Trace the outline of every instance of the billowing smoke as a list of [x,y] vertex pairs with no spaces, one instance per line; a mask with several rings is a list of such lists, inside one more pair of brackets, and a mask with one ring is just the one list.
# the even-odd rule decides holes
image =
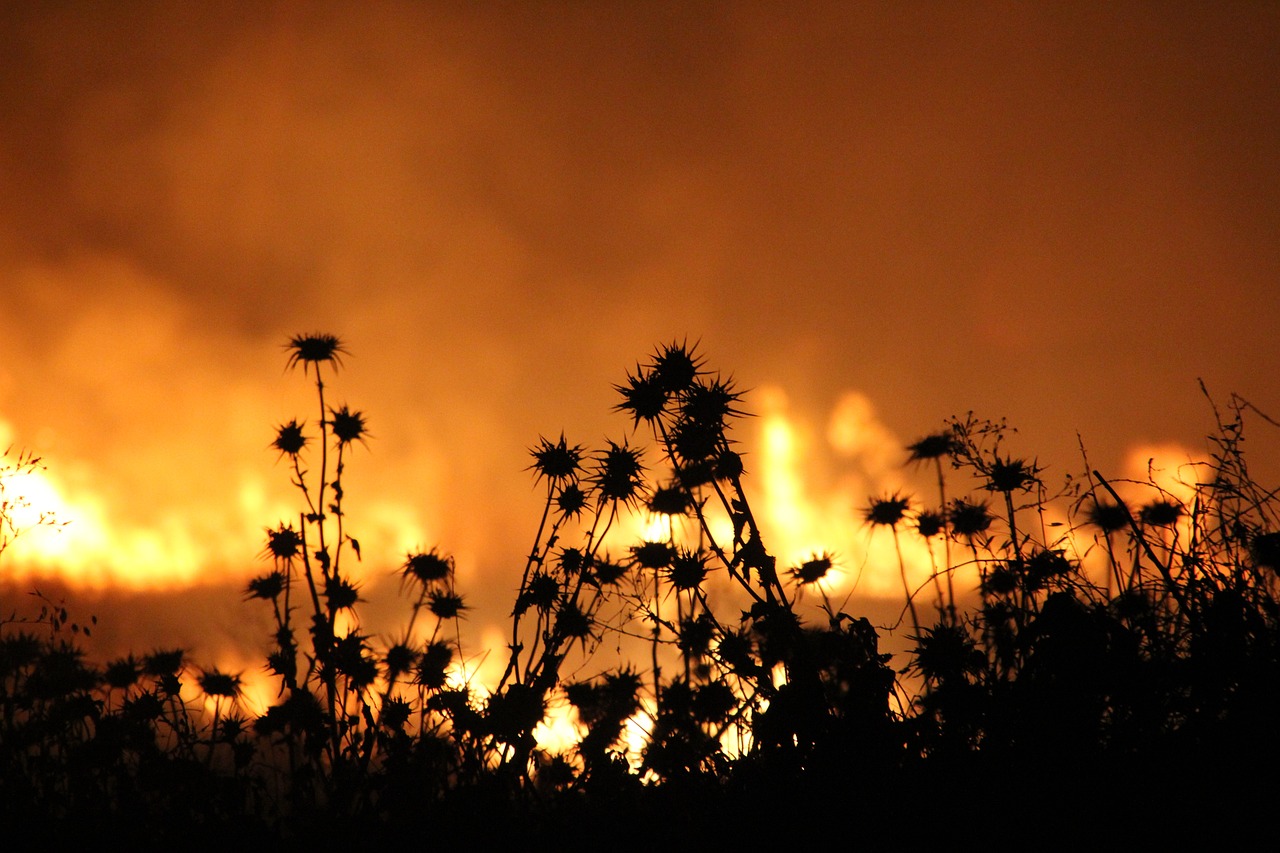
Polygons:
[[[525,450],[544,434],[593,445],[627,431],[610,387],[659,343],[688,339],[747,392],[743,439],[761,489],[772,492],[789,560],[823,547],[870,566],[858,514],[870,497],[913,486],[901,446],[969,409],[1019,426],[1019,441],[1056,475],[1079,469],[1078,433],[1093,465],[1120,471],[1131,443],[1173,442],[1198,454],[1213,420],[1195,378],[1221,399],[1237,390],[1265,409],[1280,409],[1276,347],[1280,128],[1275,9],[894,8],[753,4],[168,4],[20,4],[0,14],[0,419],[12,445],[40,453],[67,525],[64,550],[6,554],[0,568],[19,591],[52,572],[81,590],[142,588],[179,597],[196,588],[226,602],[261,565],[263,529],[297,512],[288,472],[269,447],[277,423],[317,416],[306,379],[285,369],[284,343],[295,332],[335,332],[350,351],[330,392],[367,416],[372,438],[352,459],[347,491],[366,556],[368,591],[393,592],[392,573],[407,549],[439,545],[457,556],[462,580],[502,619],[539,509]],[[177,607],[147,613],[146,624],[182,625]],[[1280,458],[1266,432],[1257,446],[1265,472]],[[891,590],[869,569],[858,590],[884,596]]]

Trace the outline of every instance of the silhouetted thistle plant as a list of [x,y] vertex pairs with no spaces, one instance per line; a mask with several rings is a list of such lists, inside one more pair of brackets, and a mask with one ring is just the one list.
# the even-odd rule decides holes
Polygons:
[[[904,665],[913,693],[898,683],[870,622],[833,608],[825,585],[836,558],[821,551],[780,573],[753,512],[731,428],[743,417],[743,395],[685,342],[661,346],[616,388],[631,432],[596,449],[541,438],[529,451],[544,507],[515,592],[507,669],[491,690],[471,683],[459,625],[469,612],[451,556],[435,548],[409,551],[396,569],[410,614],[391,636],[375,641],[359,628],[366,588],[349,568],[360,547],[345,527],[344,463],[370,433],[363,412],[325,400],[346,349],[335,335],[292,337],[286,362],[316,384],[316,416],[281,422],[269,447],[289,468],[302,510],[264,530],[264,571],[244,586],[246,600],[270,603],[273,629],[265,664],[279,688],[273,704],[256,720],[244,716],[241,673],[192,666],[184,649],[162,648],[93,665],[81,645],[95,623],[74,621],[65,605],[38,595],[39,616],[0,621],[0,818],[123,837],[157,848],[230,826],[241,840],[326,841],[409,829],[445,843],[451,824],[469,838],[478,819],[527,843],[574,843],[553,833],[596,808],[612,826],[660,811],[677,833],[687,825],[720,832],[738,816],[837,805],[883,821],[891,833],[917,806],[897,803],[898,792],[946,791],[946,803],[1057,810],[1057,794],[1095,785],[1145,814],[1168,789],[1215,790],[1228,785],[1242,756],[1264,770],[1280,759],[1273,718],[1280,691],[1280,504],[1249,475],[1242,448],[1247,402],[1233,396],[1211,437],[1212,461],[1186,465],[1176,495],[1148,481],[1114,482],[1095,469],[1049,495],[1039,464],[1005,449],[1006,425],[967,417],[906,447],[907,464],[934,463],[939,504],[923,510],[897,492],[867,502],[862,521],[891,530],[914,634]],[[929,543],[937,619],[926,625],[907,579],[900,536],[914,534]],[[580,735],[572,749],[552,756],[537,739],[538,727],[565,707],[575,712]],[[15,533],[9,493],[0,497],[0,555]],[[1134,771],[1154,766],[1187,771],[1175,783],[1154,785]],[[978,567],[974,590],[954,590],[969,564]],[[962,490],[943,476],[943,461],[970,480]],[[598,664],[600,650],[622,657]]]
[[884,526],[890,528],[893,538],[900,576],[902,582],[907,605],[915,634],[920,634],[920,622],[914,599],[916,591],[911,588],[902,551],[898,528],[907,516],[910,500],[898,494],[872,500],[864,512],[864,521],[873,528]]
[[[532,450],[537,481],[546,480],[547,500],[513,610],[512,654],[500,690],[519,685],[530,687],[543,703],[561,686],[588,729],[578,750],[583,785],[611,764],[604,754],[616,744],[622,722],[616,715],[597,714],[588,683],[560,686],[557,674],[574,639],[587,654],[609,632],[626,641],[644,636],[631,622],[644,624],[649,646],[648,673],[629,671],[630,697],[619,705],[640,716],[646,732],[641,768],[658,780],[723,771],[728,766],[723,744],[730,737],[743,758],[809,753],[821,739],[807,720],[828,714],[823,697],[836,688],[821,660],[820,648],[837,636],[856,645],[875,640],[847,629],[847,616],[832,613],[830,629],[805,626],[764,542],[743,486],[744,464],[730,437],[731,422],[741,417],[741,394],[729,380],[710,374],[695,348],[679,342],[657,348],[650,362],[637,366],[616,389],[622,399],[615,409],[629,417],[633,430],[647,432],[656,450],[643,455],[627,441],[610,441],[597,452],[543,439]],[[605,552],[606,541],[622,514],[640,515],[660,533],[626,547],[627,560],[614,560]],[[830,566],[830,557],[822,554],[789,578],[798,583],[814,583]],[[730,582],[733,595],[718,612],[707,583],[721,576]],[[509,766],[529,773],[529,748],[508,752]],[[878,681],[881,713],[887,715],[887,681]],[[731,537],[721,542],[714,521],[725,521]],[[883,668],[884,660],[871,651],[864,665]],[[524,615],[536,610],[534,630],[526,633]]]
[[[949,461],[958,449],[958,442],[953,430],[949,429],[929,434],[907,446],[908,464],[932,463],[936,476],[939,498],[938,507],[946,508],[948,503],[943,464],[944,459]],[[930,555],[933,560],[932,538],[945,529],[946,519],[942,513],[921,512],[917,520],[917,530],[930,544]],[[954,586],[951,570],[940,573],[934,568],[934,577],[940,599],[943,595],[941,584],[938,580],[940,574],[946,574],[945,614],[954,622],[956,615]],[[952,565],[951,537],[943,536],[944,565],[949,569]]]
[[[335,335],[298,335],[289,340],[287,365],[313,378],[317,396],[317,434],[308,436],[304,421],[294,418],[279,426],[272,446],[292,467],[292,482],[304,501],[296,524],[283,522],[268,530],[265,551],[273,569],[249,582],[245,596],[271,602],[275,622],[274,647],[267,655],[267,670],[280,679],[281,700],[258,719],[254,730],[282,751],[290,810],[325,807],[355,813],[373,806],[368,778],[408,750],[411,737],[433,740],[445,735],[446,716],[463,711],[469,699],[449,708],[436,700],[449,689],[448,668],[458,659],[459,633],[446,638],[441,629],[457,622],[467,606],[455,588],[453,559],[433,549],[408,555],[401,569],[401,589],[413,598],[411,616],[403,633],[380,652],[359,628],[360,586],[343,563],[347,550],[360,560],[359,542],[345,528],[343,476],[350,448],[369,439],[366,416],[348,405],[330,406],[326,399],[326,377],[337,372],[347,351]],[[415,625],[424,611],[434,619],[434,629],[424,643],[415,639]],[[303,601],[309,643],[300,645],[294,615]],[[319,454],[318,466],[303,460],[309,449]],[[339,616],[348,616],[345,634],[339,628]]]

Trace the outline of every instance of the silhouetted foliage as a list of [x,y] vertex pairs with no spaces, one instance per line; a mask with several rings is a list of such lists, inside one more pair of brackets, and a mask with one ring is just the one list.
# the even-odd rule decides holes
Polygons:
[[[398,574],[410,615],[395,639],[377,642],[356,627],[362,588],[349,567],[360,546],[345,524],[343,473],[355,444],[369,439],[364,413],[326,403],[326,383],[347,351],[335,335],[304,335],[289,341],[287,363],[315,384],[315,420],[287,420],[272,443],[298,492],[298,516],[265,528],[268,569],[245,586],[246,604],[271,608],[264,666],[278,685],[277,700],[258,716],[241,707],[241,674],[192,666],[184,649],[164,649],[93,665],[66,606],[40,596],[38,614],[0,619],[0,815],[11,825],[52,827],[45,840],[65,843],[98,834],[155,846],[201,839],[334,844],[380,831],[416,831],[440,843],[465,840],[481,820],[489,838],[564,845],[624,825],[656,829],[652,843],[747,840],[764,814],[784,814],[794,832],[820,809],[838,809],[868,843],[900,841],[911,823],[931,819],[936,833],[971,816],[1014,830],[1065,808],[1065,798],[1085,795],[1135,811],[1158,807],[1169,788],[1236,822],[1274,790],[1241,782],[1280,757],[1275,712],[1280,705],[1280,525],[1275,494],[1250,478],[1242,448],[1246,401],[1234,397],[1226,418],[1216,410],[1213,462],[1193,468],[1177,495],[1148,482],[1146,502],[1126,504],[1109,478],[1091,469],[1050,495],[1040,465],[1006,450],[1012,430],[969,415],[905,447],[905,462],[930,462],[939,481],[933,510],[901,492],[873,499],[860,512],[866,524],[894,537],[914,646],[895,669],[870,621],[823,603],[802,606],[805,591],[820,590],[835,560],[825,551],[781,573],[756,520],[733,435],[746,398],[687,342],[662,345],[617,388],[630,433],[597,449],[541,438],[529,452],[545,503],[513,602],[505,672],[495,685],[470,678],[458,623],[468,611],[451,556],[435,547],[407,554]],[[578,728],[577,744],[555,755],[539,744],[538,728],[566,709]],[[936,563],[926,587],[911,588],[900,545],[920,536]],[[638,513],[650,522],[648,539],[618,544],[619,519]],[[11,503],[0,503],[0,551],[18,533]],[[960,571],[976,576],[976,590],[954,589]],[[1044,524],[1045,512],[1065,504],[1064,522]],[[600,649],[630,656],[596,665]],[[968,485],[949,497],[948,473]]]

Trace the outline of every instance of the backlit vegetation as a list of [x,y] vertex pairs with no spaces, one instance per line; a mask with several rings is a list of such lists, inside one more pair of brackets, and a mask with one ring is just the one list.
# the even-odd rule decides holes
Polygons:
[[[185,649],[161,649],[93,663],[67,606],[38,597],[35,608],[7,607],[0,625],[0,812],[10,824],[43,826],[46,837],[103,831],[154,845],[191,838],[328,840],[394,829],[445,841],[483,832],[544,841],[625,825],[667,840],[753,835],[751,826],[776,821],[792,830],[857,826],[864,838],[898,839],[975,820],[988,828],[1068,815],[1141,814],[1170,797],[1244,815],[1252,789],[1236,781],[1280,758],[1274,718],[1280,701],[1280,525],[1274,491],[1253,481],[1243,453],[1245,400],[1214,411],[1212,462],[1182,470],[1179,492],[1152,481],[1119,483],[1092,469],[1053,485],[1004,424],[961,416],[903,449],[903,461],[936,473],[936,495],[883,494],[860,509],[870,535],[893,538],[912,649],[902,657],[883,653],[876,626],[830,599],[823,582],[838,558],[823,551],[793,565],[780,564],[757,522],[734,426],[749,410],[749,398],[687,342],[662,345],[616,387],[620,435],[596,448],[542,436],[530,447],[530,474],[546,495],[531,546],[512,571],[513,598],[502,677],[482,685],[465,668],[467,595],[443,546],[406,554],[399,570],[407,618],[390,640],[361,633],[358,538],[345,526],[344,470],[369,433],[364,413],[329,400],[346,350],[336,336],[300,335],[288,342],[286,363],[315,387],[315,410],[280,423],[272,446],[297,491],[298,513],[265,527],[264,572],[247,584],[245,607],[266,608],[274,626],[262,647],[275,698],[263,714],[246,712],[240,674],[195,665]],[[0,468],[0,550],[23,529],[9,484],[34,459]],[[934,570],[923,586],[910,582],[901,545],[910,536],[925,542]],[[543,737],[553,720],[569,720],[577,736],[567,745]]]

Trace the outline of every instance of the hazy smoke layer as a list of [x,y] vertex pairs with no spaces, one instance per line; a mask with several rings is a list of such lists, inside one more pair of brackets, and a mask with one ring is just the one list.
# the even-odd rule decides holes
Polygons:
[[[368,416],[373,439],[353,462],[349,489],[378,578],[414,543],[449,548],[486,598],[505,601],[539,507],[524,452],[542,433],[592,444],[625,431],[609,387],[658,343],[688,337],[746,388],[782,388],[787,416],[820,437],[803,473],[810,518],[835,518],[855,496],[895,484],[890,450],[970,409],[1017,424],[1027,451],[1060,472],[1078,468],[1077,430],[1096,465],[1118,467],[1131,443],[1174,442],[1197,449],[1213,422],[1194,380],[1280,411],[1276,284],[1280,270],[1280,95],[1280,10],[1268,5],[1080,8],[1075,4],[869,8],[855,4],[392,3],[12,4],[0,14],[0,411],[13,443],[42,452],[61,492],[98,536],[80,578],[112,583],[129,562],[153,585],[241,581],[260,565],[261,530],[291,510],[287,472],[267,449],[276,423],[313,415],[307,384],[283,371],[287,336],[320,329],[342,335],[351,352],[335,393]],[[1263,432],[1256,450],[1275,467],[1274,436]],[[761,432],[742,437],[761,460]]]

